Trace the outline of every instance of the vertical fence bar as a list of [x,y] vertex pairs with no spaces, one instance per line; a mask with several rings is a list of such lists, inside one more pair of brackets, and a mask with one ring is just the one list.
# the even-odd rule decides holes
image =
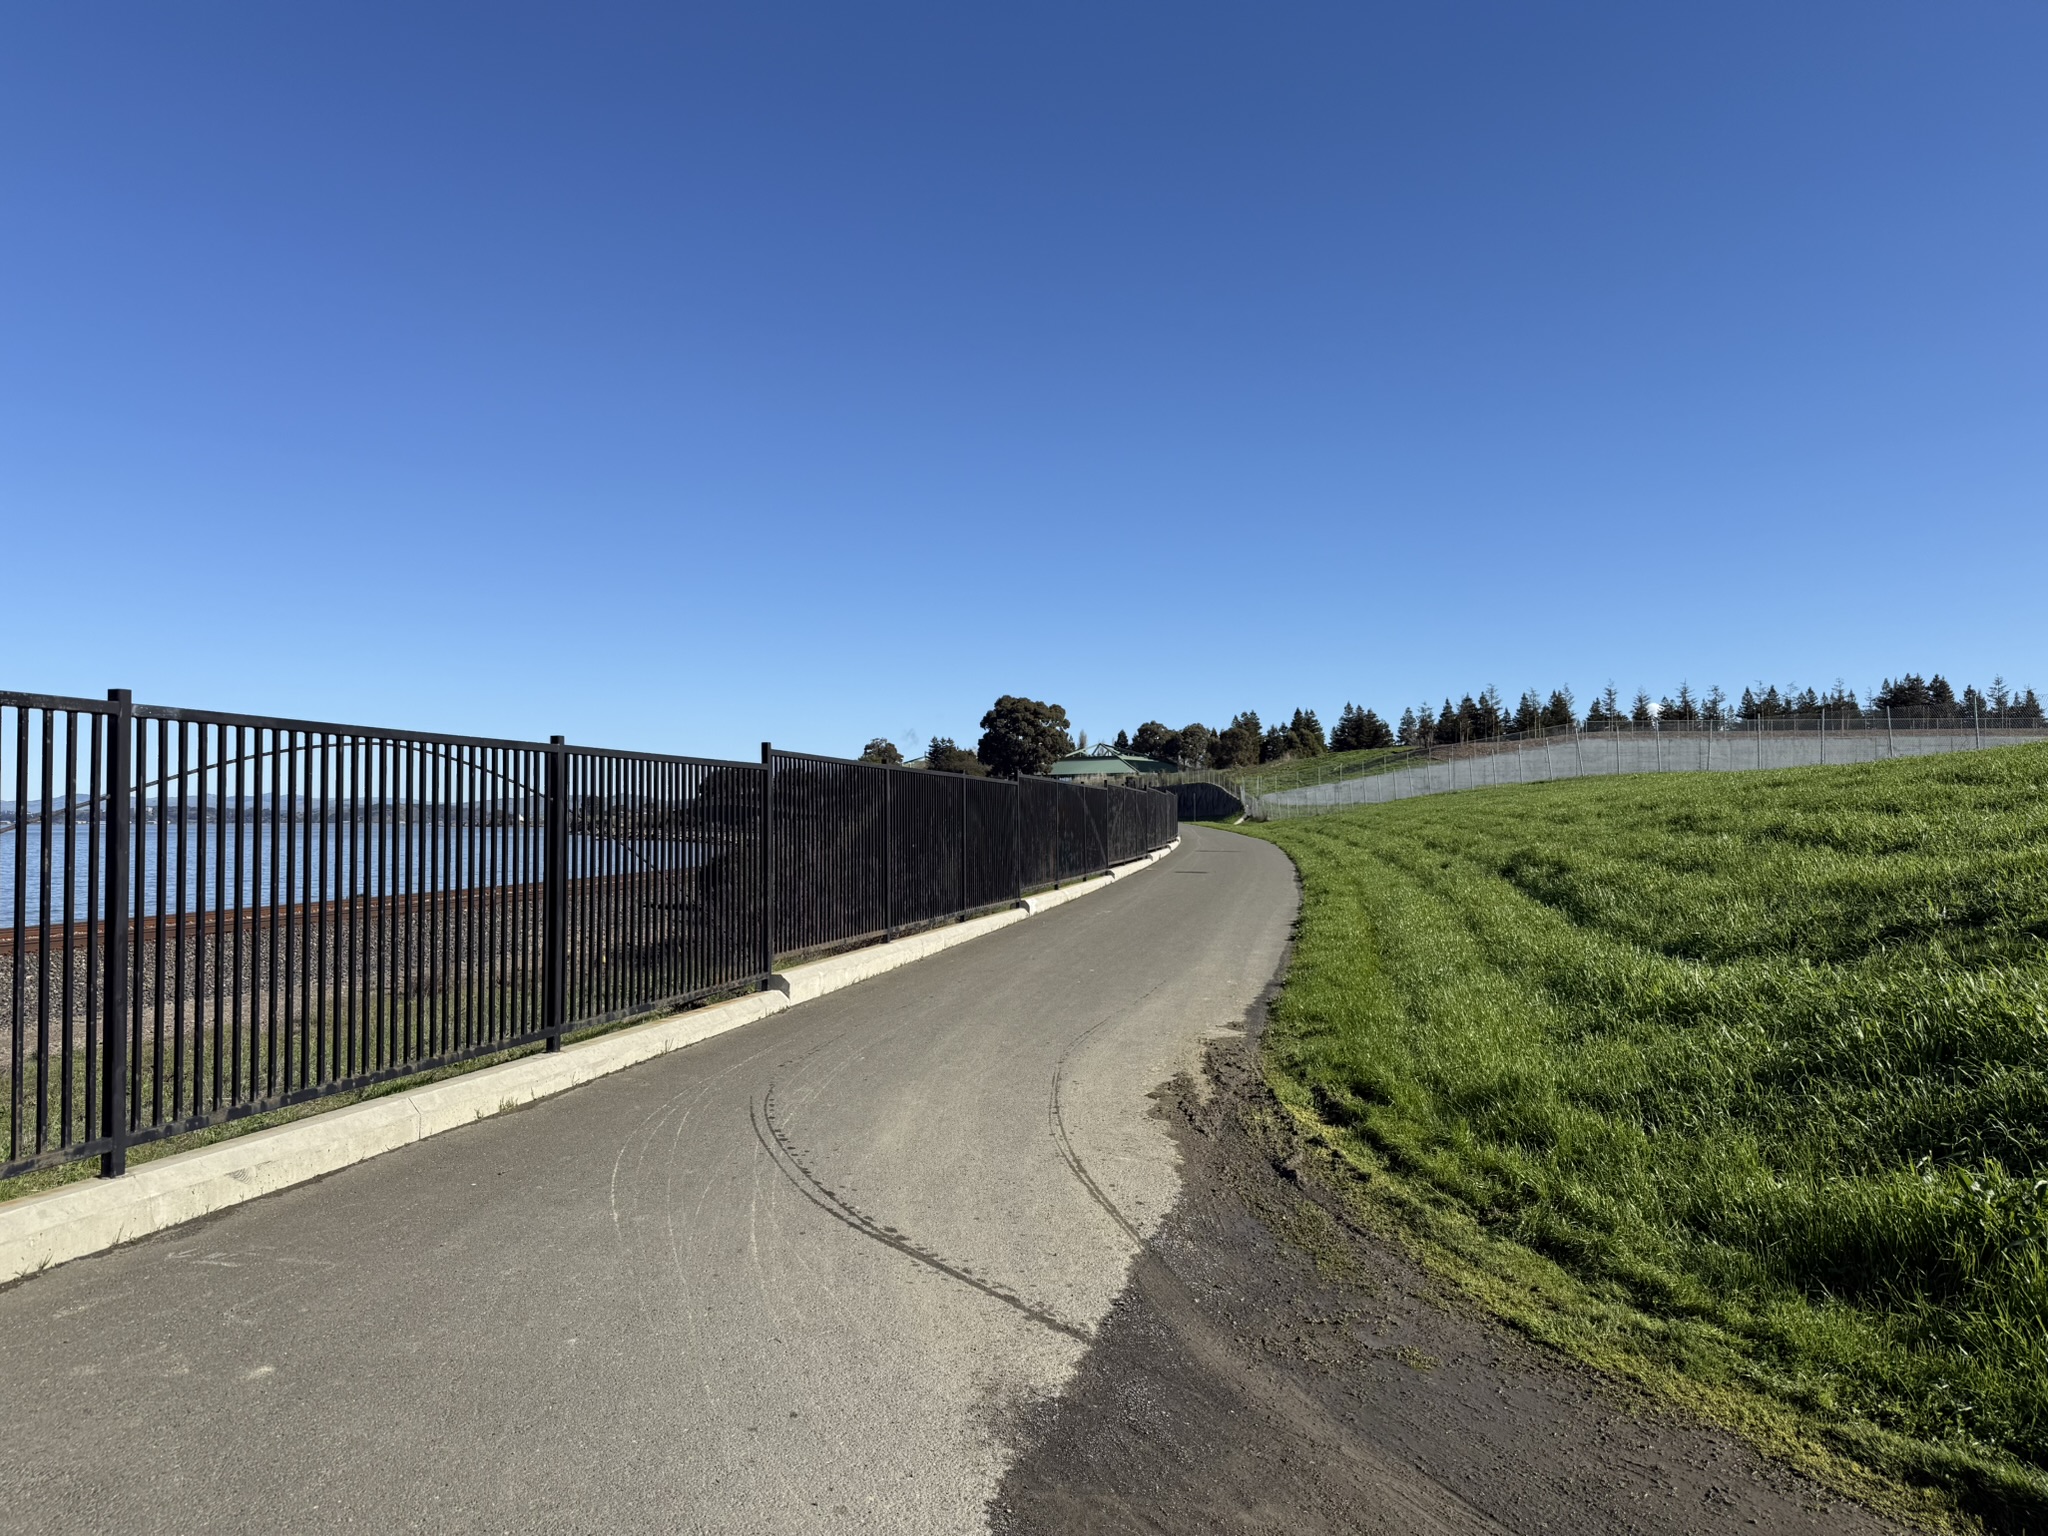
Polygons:
[[133,707],[131,690],[110,688],[108,787],[109,795],[107,863],[103,915],[105,934],[102,1028],[102,1127],[110,1145],[101,1157],[101,1177],[113,1178],[124,1174],[129,1124],[127,1105],[127,1028],[129,969],[128,902],[132,855],[131,822]]
[[774,933],[775,915],[774,782],[775,776],[772,743],[765,741],[761,744],[762,783],[760,836],[761,840],[761,906],[759,952],[763,989],[767,984],[765,978],[774,972],[775,950]]
[[546,757],[543,871],[543,1027],[548,1052],[560,1051],[566,1014],[568,809],[568,763],[564,736],[552,736]]
[[885,939],[893,940],[895,936],[893,801],[896,770],[886,765],[881,768],[883,776],[883,825],[882,848],[884,933]]
[[[62,1146],[73,1145],[75,1076],[73,1013],[74,1009],[74,955],[77,882],[78,720],[76,710],[66,712],[65,781],[65,885],[63,927],[64,970],[61,1015],[63,1026],[61,1057],[63,1091],[59,1133]],[[91,982],[88,970],[83,991],[89,996]],[[91,922],[91,911],[88,905],[86,921]]]
[[30,760],[29,705],[15,706],[16,737],[14,802],[16,809],[16,828],[12,841],[13,891],[10,1022],[8,1103],[9,1109],[7,1156],[13,1160],[25,1151],[23,1128],[27,1122],[26,1103],[25,1011],[27,998],[26,953],[28,871],[26,811],[30,801],[29,764]]

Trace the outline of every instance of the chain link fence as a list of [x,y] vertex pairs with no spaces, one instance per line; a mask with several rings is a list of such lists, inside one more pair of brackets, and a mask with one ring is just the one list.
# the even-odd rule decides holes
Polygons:
[[1296,764],[1281,788],[1255,774],[1218,773],[1175,777],[1213,779],[1240,797],[1250,820],[1282,819],[1459,790],[1584,777],[1663,772],[1726,772],[1867,762],[2048,742],[2048,727],[2040,721],[2007,718],[1904,716],[1845,711],[1750,721],[1692,722],[1645,726],[1623,722],[1592,729],[1565,727],[1493,739],[1397,750],[1367,764],[1332,767],[1319,774],[1313,762]]

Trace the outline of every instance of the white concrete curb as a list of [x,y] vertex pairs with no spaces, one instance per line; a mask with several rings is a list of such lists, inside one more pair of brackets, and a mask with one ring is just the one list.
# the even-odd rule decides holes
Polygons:
[[1109,879],[1093,880],[1026,899],[1013,909],[793,968],[771,979],[771,990],[662,1018],[567,1046],[558,1053],[531,1056],[136,1166],[117,1181],[84,1181],[0,1204],[0,1284],[196,1219],[673,1052],[1049,910],[1147,867],[1178,847],[1178,839],[1163,850],[1111,870]]

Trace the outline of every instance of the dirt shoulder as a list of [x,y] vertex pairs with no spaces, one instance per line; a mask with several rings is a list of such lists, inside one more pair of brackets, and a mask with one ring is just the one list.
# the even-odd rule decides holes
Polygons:
[[1630,1390],[1526,1340],[1450,1293],[1396,1246],[1331,1213],[1255,1066],[1256,1033],[1211,1047],[1205,1084],[1184,1079],[1157,1095],[1183,1155],[1183,1197],[1145,1253],[1068,1389],[1009,1426],[1018,1453],[991,1506],[992,1528],[1003,1536],[1140,1532],[1616,1532],[1679,1533],[1757,1529],[1785,1532],[1878,1533],[1904,1529],[1832,1494],[1727,1435],[1681,1421]]

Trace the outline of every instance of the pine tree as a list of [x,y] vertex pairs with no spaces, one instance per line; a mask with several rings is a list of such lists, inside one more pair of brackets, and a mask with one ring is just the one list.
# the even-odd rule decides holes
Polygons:
[[1574,697],[1570,688],[1559,688],[1552,691],[1540,717],[1540,725],[1553,729],[1569,728],[1574,723],[1576,706]]
[[1502,733],[1506,719],[1503,698],[1496,686],[1489,684],[1480,694],[1475,712],[1475,725],[1478,739],[1490,740],[1498,738]]
[[1518,702],[1512,721],[1512,729],[1519,734],[1532,734],[1543,722],[1543,704],[1537,691],[1532,688],[1525,691]]
[[1725,720],[1727,712],[1727,697],[1724,690],[1717,684],[1712,686],[1702,700],[1700,713],[1702,721],[1710,726],[1717,727]]
[[1461,742],[1469,742],[1479,739],[1479,706],[1471,694],[1462,697],[1453,721],[1455,739]]
[[1650,727],[1656,724],[1655,708],[1646,690],[1639,689],[1635,698],[1630,718],[1632,723],[1638,727]]
[[1927,681],[1926,689],[1930,706],[1939,717],[1952,717],[1958,713],[1958,702],[1951,687],[1938,672]]
[[2016,699],[2011,707],[2012,717],[2022,721],[2040,722],[2043,718],[2043,708],[2034,691],[2030,686]]
[[1900,712],[1927,710],[1933,706],[1933,700],[1928,683],[1917,674],[1906,673],[1896,683],[1887,678],[1873,700],[1874,707]]
[[1363,711],[1360,727],[1362,749],[1378,750],[1390,747],[1394,744],[1393,732],[1386,722],[1370,709]]
[[1601,698],[1597,694],[1585,713],[1584,728],[1589,731],[1597,731],[1608,727],[1609,719]]
[[[1436,744],[1451,744],[1460,740],[1460,714],[1446,697],[1436,722],[1433,737]],[[1465,702],[1468,707],[1472,704],[1468,696]]]
[[1418,741],[1417,723],[1414,708],[1405,707],[1399,722],[1397,740],[1403,748],[1424,744]]
[[1330,749],[1338,752],[1361,750],[1365,745],[1362,736],[1367,712],[1347,701],[1343,707],[1336,726],[1330,737]]
[[1286,733],[1292,755],[1307,757],[1324,755],[1328,749],[1324,731],[1314,711],[1297,708],[1294,712]]

